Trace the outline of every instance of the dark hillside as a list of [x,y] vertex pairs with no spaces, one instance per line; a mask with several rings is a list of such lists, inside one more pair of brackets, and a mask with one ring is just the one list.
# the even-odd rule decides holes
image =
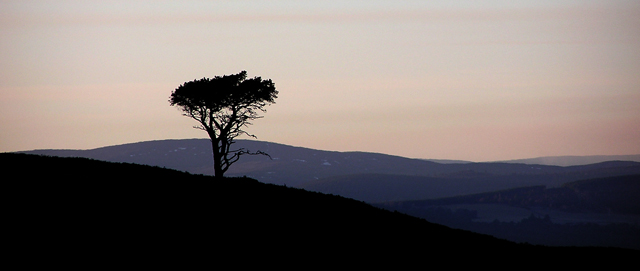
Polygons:
[[376,266],[383,262],[423,262],[425,255],[447,258],[492,259],[497,255],[529,258],[534,253],[546,257],[562,254],[564,259],[587,254],[609,255],[623,259],[637,253],[627,250],[596,248],[556,248],[522,245],[466,231],[456,230],[398,213],[385,211],[351,199],[262,183],[246,178],[216,180],[208,176],[196,175],[155,167],[103,162],[82,158],[58,158],[19,154],[0,154],[4,175],[4,185],[8,198],[8,207],[4,219],[12,238],[4,244],[12,248],[10,258],[24,259],[22,266],[45,262],[51,266],[80,266],[84,260],[100,265],[116,265],[131,260],[139,266],[159,265],[185,258],[207,263],[211,266],[222,264],[267,264],[292,265],[298,261],[323,264],[332,263]]

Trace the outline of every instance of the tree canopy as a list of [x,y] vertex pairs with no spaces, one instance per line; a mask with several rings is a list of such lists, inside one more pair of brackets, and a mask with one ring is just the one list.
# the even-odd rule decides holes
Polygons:
[[242,73],[198,79],[184,83],[172,92],[169,101],[171,106],[177,106],[185,115],[197,121],[200,125],[193,127],[206,131],[211,139],[213,151],[214,165],[214,173],[216,177],[222,177],[231,164],[235,163],[244,154],[266,154],[262,152],[251,152],[245,149],[238,149],[234,150],[230,148],[237,136],[245,135],[256,138],[255,136],[246,132],[243,127],[251,125],[251,121],[263,117],[258,114],[266,111],[265,106],[275,103],[278,92],[275,88],[275,84],[269,79],[264,80],[260,77],[248,78],[245,70]]

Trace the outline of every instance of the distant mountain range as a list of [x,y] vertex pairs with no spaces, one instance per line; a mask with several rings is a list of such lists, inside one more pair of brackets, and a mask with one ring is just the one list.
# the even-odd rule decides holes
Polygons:
[[592,156],[553,156],[533,158],[525,159],[521,159],[501,161],[507,163],[515,163],[532,164],[547,165],[568,166],[585,165],[599,163],[609,161],[631,161],[640,162],[640,155],[594,155]]
[[[640,162],[640,155],[592,155],[590,156],[549,156],[533,158],[506,160],[494,161],[492,162],[509,163],[532,164],[535,165],[568,166],[585,165],[611,161],[629,161]],[[423,159],[423,160],[446,164],[456,164],[475,163],[471,161],[440,159]]]
[[[626,161],[616,161],[576,166],[557,166],[499,162],[477,163],[439,163],[418,159],[414,159],[377,153],[323,151],[268,142],[248,140],[238,140],[237,147],[268,152],[273,159],[263,156],[245,156],[230,168],[226,175],[233,176],[247,176],[263,182],[298,187],[308,190],[344,196],[368,202],[432,199],[538,185],[557,187],[565,183],[583,179],[636,174],[640,174],[640,162]],[[171,168],[196,174],[209,174],[213,173],[210,141],[206,139],[186,139],[151,141],[111,146],[88,150],[41,150],[25,151],[24,153],[66,157],[82,157],[113,162],[123,162]]]

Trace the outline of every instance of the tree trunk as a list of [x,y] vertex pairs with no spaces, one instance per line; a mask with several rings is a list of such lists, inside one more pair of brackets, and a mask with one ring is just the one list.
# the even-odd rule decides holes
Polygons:
[[211,139],[213,153],[214,177],[217,179],[219,178],[223,178],[224,171],[223,173],[222,168],[221,162],[222,164],[222,159],[221,155],[219,148],[219,144],[217,140],[213,139]]

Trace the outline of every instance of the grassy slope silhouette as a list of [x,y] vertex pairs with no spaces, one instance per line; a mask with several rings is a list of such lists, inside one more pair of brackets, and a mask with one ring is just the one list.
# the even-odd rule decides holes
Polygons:
[[60,262],[81,258],[96,261],[115,261],[130,259],[151,261],[164,255],[214,258],[219,261],[228,260],[227,256],[257,259],[261,257],[270,259],[285,257],[330,262],[344,260],[352,262],[368,261],[373,264],[383,259],[421,262],[424,256],[491,258],[497,255],[527,258],[533,255],[570,257],[574,255],[582,257],[589,254],[622,258],[637,255],[636,251],[606,248],[555,248],[518,244],[471,232],[452,229],[403,214],[383,210],[358,201],[294,188],[262,183],[246,178],[229,178],[215,181],[211,176],[196,175],[162,168],[121,163],[112,163],[80,158],[64,158],[2,153],[0,160],[9,178],[4,182],[10,193],[10,207],[5,217],[16,240],[9,244],[15,256],[45,257]]

